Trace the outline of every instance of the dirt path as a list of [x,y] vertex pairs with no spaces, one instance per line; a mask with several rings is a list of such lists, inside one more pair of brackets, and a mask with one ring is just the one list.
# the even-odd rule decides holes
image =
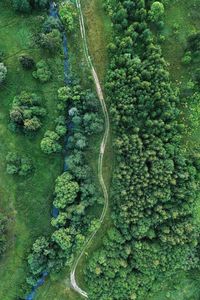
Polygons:
[[90,57],[88,48],[87,43],[85,27],[82,10],[80,0],[76,0],[76,3],[79,14],[79,20],[82,39],[85,56],[89,67],[91,70],[92,74],[96,87],[97,94],[102,107],[103,112],[105,121],[105,129],[103,137],[100,148],[98,162],[98,174],[99,182],[101,186],[103,192],[104,198],[104,205],[103,210],[101,216],[99,220],[100,221],[100,225],[92,234],[88,239],[83,247],[81,252],[73,264],[72,269],[70,275],[70,280],[72,288],[78,293],[84,297],[88,298],[87,292],[83,291],[78,285],[76,281],[76,270],[78,266],[80,260],[84,254],[87,248],[100,229],[101,225],[104,221],[108,207],[109,201],[108,192],[104,181],[103,174],[103,163],[105,151],[105,148],[107,144],[110,128],[110,123],[108,111],[107,109],[99,79]]

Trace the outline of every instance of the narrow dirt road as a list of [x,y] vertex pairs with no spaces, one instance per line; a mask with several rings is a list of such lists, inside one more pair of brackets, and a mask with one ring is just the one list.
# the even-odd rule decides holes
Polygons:
[[85,27],[81,5],[80,0],[76,0],[76,3],[79,14],[79,20],[82,39],[85,56],[89,67],[91,70],[92,74],[96,87],[97,94],[102,107],[103,112],[105,121],[105,129],[103,137],[100,148],[98,162],[98,174],[99,182],[101,186],[103,192],[104,198],[104,205],[103,210],[101,216],[99,220],[100,221],[100,225],[91,235],[87,240],[81,252],[75,261],[72,267],[70,275],[70,280],[72,288],[78,293],[84,297],[88,298],[87,292],[86,292],[79,287],[76,281],[76,270],[78,266],[80,260],[84,254],[87,248],[100,229],[101,225],[104,221],[108,207],[109,200],[108,196],[108,192],[104,181],[103,174],[103,164],[105,149],[108,139],[110,128],[109,114],[107,109],[99,79],[90,57],[88,48],[87,43]]

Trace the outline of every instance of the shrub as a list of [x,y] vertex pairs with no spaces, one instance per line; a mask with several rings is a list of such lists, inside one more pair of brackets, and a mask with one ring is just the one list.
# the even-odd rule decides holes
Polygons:
[[150,13],[150,17],[152,21],[157,22],[161,20],[164,14],[164,6],[161,2],[157,1],[156,1],[152,3]]
[[5,65],[3,64],[5,63],[0,63],[0,85],[4,82],[7,74],[7,69]]
[[46,114],[46,110],[42,107],[41,106],[41,101],[39,97],[34,93],[31,93],[24,91],[19,95],[14,97],[13,103],[12,104],[12,108],[10,112],[10,116],[11,124],[15,125],[15,127],[18,127],[23,129],[26,131],[34,131],[38,130],[41,126],[41,120]]
[[77,194],[79,190],[79,186],[77,182],[73,180],[73,178],[71,174],[67,172],[64,173],[56,179],[55,194],[54,206],[60,209],[64,209],[68,204],[72,204],[75,200],[77,196]]
[[49,33],[54,29],[56,29],[60,31],[62,29],[62,25],[59,19],[55,18],[51,16],[49,16],[46,20],[43,25],[43,30],[45,34],[48,33]]
[[44,137],[41,142],[41,149],[44,153],[49,154],[59,152],[63,149],[62,148],[60,144],[58,142],[60,138],[60,137],[56,132],[48,130],[45,134]]
[[7,233],[8,219],[5,215],[0,212],[0,256],[5,252],[7,244]]
[[55,54],[57,52],[61,49],[62,39],[60,31],[57,29],[53,29],[53,30],[45,34],[46,33],[42,33],[39,38],[39,43],[41,47],[42,47],[50,52]]
[[45,83],[49,81],[52,75],[52,74],[47,63],[43,60],[42,60],[40,61],[36,64],[36,66],[37,70],[33,72],[33,76],[34,78],[39,80],[40,82]]
[[3,60],[5,55],[3,51],[0,51],[0,64]]
[[192,60],[191,51],[187,51],[182,59],[182,63],[186,65],[188,65]]
[[74,28],[74,24],[76,15],[76,11],[74,6],[70,3],[69,2],[67,3],[62,3],[60,6],[59,11],[61,19],[65,27],[65,28],[68,32],[72,32]]
[[66,126],[61,125],[57,125],[56,128],[56,132],[60,137],[65,136],[65,135],[67,131],[67,130]]
[[18,153],[14,152],[9,152],[6,157],[7,168],[6,169],[8,174],[13,175],[27,176],[29,174],[33,171],[33,166],[30,158],[21,156]]
[[30,12],[31,9],[30,2],[29,0],[12,0],[12,4],[14,9],[17,11],[26,13]]
[[34,68],[35,64],[34,60],[32,60],[34,59],[28,56],[24,56],[24,55],[20,57],[19,60],[21,64],[24,69],[30,69]]

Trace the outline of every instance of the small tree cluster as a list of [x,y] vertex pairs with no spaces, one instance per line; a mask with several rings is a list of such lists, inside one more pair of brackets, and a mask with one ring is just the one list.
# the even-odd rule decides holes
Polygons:
[[13,128],[18,128],[22,129],[27,132],[36,131],[40,128],[42,124],[41,122],[42,118],[46,115],[46,110],[42,107],[41,106],[41,99],[35,93],[31,93],[24,91],[19,95],[14,97],[14,98],[10,112],[10,116],[11,124],[15,127]]
[[76,9],[74,5],[69,2],[64,3],[64,2],[60,5],[59,10],[60,16],[65,28],[68,32],[72,32],[74,29],[76,13]]
[[63,149],[62,148],[59,142],[60,137],[56,132],[48,130],[45,134],[44,137],[41,142],[41,149],[44,153],[48,154],[57,153],[55,152],[59,152]]
[[[62,41],[62,37],[60,31],[57,29],[53,29],[49,32],[48,32],[40,34],[38,42],[41,47],[53,54],[56,54],[61,48]],[[50,26],[49,24],[47,25]],[[46,27],[48,28],[50,27]]]
[[31,159],[27,157],[21,156],[18,153],[14,152],[9,152],[6,157],[6,161],[7,165],[6,170],[8,174],[13,175],[26,176],[32,172],[33,171],[33,167]]
[[29,13],[32,9],[38,9],[47,7],[49,0],[12,0],[12,4],[14,9],[17,11],[25,13]]
[[41,83],[45,83],[49,81],[51,79],[52,75],[52,73],[47,63],[43,60],[39,61],[36,65],[36,71],[33,72],[33,76],[34,78],[39,80]]
[[21,64],[23,68],[28,70],[29,69],[33,69],[35,67],[35,63],[33,58],[25,55],[21,56],[20,55],[19,61]]

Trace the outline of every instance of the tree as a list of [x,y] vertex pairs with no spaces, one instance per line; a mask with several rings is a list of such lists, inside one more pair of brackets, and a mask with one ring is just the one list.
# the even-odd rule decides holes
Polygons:
[[60,152],[62,148],[60,144],[58,142],[60,138],[60,137],[56,132],[47,130],[44,136],[44,137],[41,142],[41,149],[44,153],[49,154],[53,153]]
[[12,0],[12,4],[15,10],[20,11],[18,12],[23,12],[27,13],[30,12],[31,7],[29,1],[30,0]]
[[55,194],[54,206],[60,209],[64,209],[67,205],[72,203],[75,201],[77,194],[79,190],[79,186],[77,182],[75,180],[74,182],[72,176],[70,173],[66,172],[64,173],[56,179]]
[[31,57],[23,55],[23,56],[20,57],[19,60],[21,64],[24,69],[33,69],[35,65],[34,59]]
[[37,131],[41,126],[42,125],[41,120],[46,114],[46,110],[42,107],[40,105],[41,100],[40,99],[35,93],[31,93],[24,91],[20,94],[16,96],[15,96],[13,101],[12,106],[10,113],[10,117],[11,123],[17,128],[21,128],[25,130],[23,131]]
[[51,16],[49,16],[45,21],[43,25],[43,30],[45,34],[49,33],[54,29],[56,29],[60,31],[62,27],[62,25],[59,19],[55,18]]
[[33,165],[31,159],[28,157],[20,156],[18,153],[14,152],[9,152],[6,157],[7,168],[6,169],[7,173],[11,175],[27,176],[29,174],[33,171]]
[[5,63],[0,63],[0,85],[4,82],[7,74],[7,69],[5,65],[3,64]]
[[65,28],[68,32],[72,32],[74,28],[74,26],[76,14],[75,8],[70,2],[66,3],[63,2],[60,6],[59,11],[62,22],[63,23]]
[[25,119],[24,120],[24,127],[25,131],[36,131],[41,127],[41,123],[38,117],[34,116],[33,118]]
[[161,2],[157,1],[156,1],[152,3],[150,13],[150,17],[152,20],[152,21],[156,22],[160,21],[164,14],[164,6]]
[[39,44],[45,49],[54,54],[58,52],[61,48],[62,38],[59,30],[58,29],[54,29],[51,31],[46,33],[42,33],[40,36],[39,40]]
[[39,61],[36,65],[37,70],[33,72],[33,77],[39,80],[40,82],[45,83],[49,81],[52,76],[52,74],[48,65],[44,60],[40,60],[42,61]]
[[8,221],[8,217],[6,216],[1,212],[0,213],[0,256],[5,252],[7,245],[7,233]]
[[52,240],[58,244],[62,250],[69,252],[70,252],[72,243],[71,237],[69,233],[69,229],[67,228],[62,228],[60,229],[55,231],[52,236]]
[[34,7],[39,8],[43,8],[47,7],[48,3],[49,5],[49,0],[32,0],[34,1],[31,0],[31,2],[34,9]]
[[57,125],[55,130],[57,134],[61,137],[65,136],[66,132],[67,132],[67,128],[66,125]]

